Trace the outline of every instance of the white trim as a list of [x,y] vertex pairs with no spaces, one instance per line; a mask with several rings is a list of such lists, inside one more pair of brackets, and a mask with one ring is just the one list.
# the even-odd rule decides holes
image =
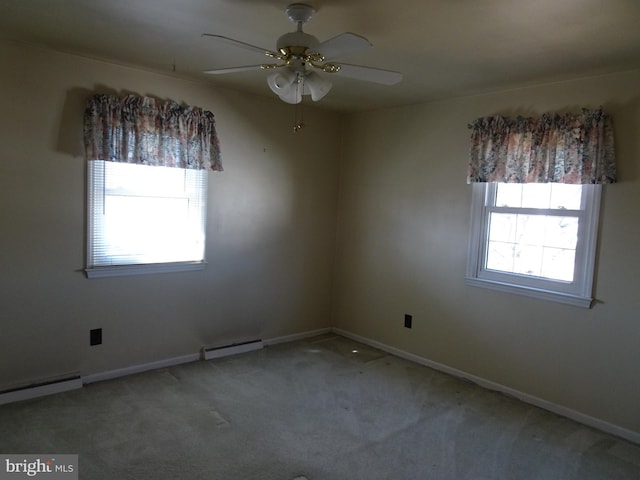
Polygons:
[[258,350],[263,348],[263,341],[259,339],[257,340],[249,341],[241,343],[217,347],[203,347],[201,357],[204,360],[208,360],[244,353],[251,351]]
[[331,333],[333,329],[328,327],[294,334],[284,336],[269,338],[271,339],[262,340],[265,346],[273,345],[306,339],[311,337],[329,333]]
[[21,401],[82,388],[83,384],[79,372],[70,377],[49,381],[44,380],[32,385],[26,385],[21,388],[11,389],[4,392],[0,392],[0,405]]
[[200,358],[200,354],[196,353],[156,361],[143,364],[134,365],[118,369],[86,375],[82,377],[83,384],[88,384],[101,381],[113,379],[120,377],[173,366],[198,361]]
[[[202,358],[202,352],[194,354],[191,354],[160,360],[153,362],[125,367],[118,369],[90,374],[82,377],[82,383],[88,384],[143,372],[197,361]],[[262,340],[261,345],[266,346],[295,341],[323,334],[331,333],[332,328],[325,328],[278,337]]]
[[337,328],[332,328],[332,332],[384,351],[391,354],[418,364],[429,367],[456,377],[468,380],[484,388],[502,393],[516,398],[524,402],[605,432],[622,438],[640,445],[640,432],[636,432],[588,415],[572,409],[514,389],[480,377],[396,348],[368,338]]
[[[82,377],[82,383],[87,384],[103,381],[156,369],[164,368],[181,364],[194,362],[202,359],[202,352],[198,353],[192,354],[160,360],[153,362],[125,367],[118,369],[90,374]],[[331,333],[332,329],[328,327],[325,328],[262,340],[262,345],[266,346],[295,341],[327,333]]]
[[599,223],[602,192],[603,187],[600,185],[597,187],[587,189],[588,195],[584,196],[584,188],[583,191],[583,203],[582,207],[586,212],[590,212],[586,219],[585,234],[579,237],[578,242],[584,242],[584,250],[587,261],[580,264],[577,274],[580,278],[583,288],[580,293],[583,297],[592,296],[593,283],[595,272],[595,264],[599,227]]
[[99,278],[148,274],[166,273],[205,270],[206,262],[200,261],[198,262],[181,262],[169,263],[147,264],[117,265],[111,266],[105,266],[86,268],[85,271],[88,279]]
[[481,251],[481,239],[485,236],[484,232],[486,228],[483,215],[483,210],[486,192],[483,184],[474,183],[471,187],[471,191],[472,197],[470,213],[470,224],[467,257],[467,261],[466,278],[476,278],[481,267],[479,252]]
[[529,297],[557,302],[584,308],[590,308],[593,301],[592,297],[585,297],[557,292],[533,288],[520,285],[515,285],[482,278],[465,277],[465,281],[467,285],[485,288],[497,291],[527,296]]

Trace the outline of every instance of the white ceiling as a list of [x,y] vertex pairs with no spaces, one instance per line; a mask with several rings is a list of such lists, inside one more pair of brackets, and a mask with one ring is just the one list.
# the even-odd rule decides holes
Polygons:
[[[306,0],[317,12],[304,30],[322,41],[348,31],[367,37],[374,46],[370,51],[339,59],[349,63],[399,71],[404,74],[403,82],[394,86],[385,86],[332,76],[333,90],[317,105],[341,111],[356,111],[422,102],[435,99],[640,67],[640,0],[371,0]],[[228,47],[200,35],[206,32],[230,37],[272,50],[279,35],[296,29],[283,12],[288,0],[0,0],[0,37],[49,46],[54,49],[170,73],[196,77],[227,88],[273,96],[266,83],[266,71],[256,71],[214,76],[203,75],[202,70],[262,63],[265,57],[243,49]]]

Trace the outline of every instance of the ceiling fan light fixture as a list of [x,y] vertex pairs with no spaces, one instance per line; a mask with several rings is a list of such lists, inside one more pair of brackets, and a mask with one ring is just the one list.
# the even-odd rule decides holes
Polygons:
[[302,100],[302,94],[301,89],[294,86],[287,92],[280,95],[279,94],[279,98],[283,101],[290,104],[299,104]]
[[292,104],[301,103],[304,86],[302,82],[302,78],[294,70],[286,69],[282,69],[272,74],[267,77],[267,82],[272,91],[277,94],[282,101]]
[[294,71],[287,69],[278,69],[280,70],[271,74],[267,77],[267,82],[272,91],[280,96],[288,94],[290,90],[295,89],[295,85],[297,81],[297,75]]
[[314,72],[309,72],[305,77],[303,94],[310,94],[313,101],[316,102],[320,100],[330,91],[332,87],[332,83],[328,80],[322,76]]

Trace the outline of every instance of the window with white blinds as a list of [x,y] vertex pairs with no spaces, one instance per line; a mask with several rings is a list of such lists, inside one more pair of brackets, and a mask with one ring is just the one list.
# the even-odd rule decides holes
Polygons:
[[92,277],[202,269],[205,261],[205,236],[208,171],[203,170],[175,168],[96,160],[90,160],[88,164],[88,214],[87,275]]

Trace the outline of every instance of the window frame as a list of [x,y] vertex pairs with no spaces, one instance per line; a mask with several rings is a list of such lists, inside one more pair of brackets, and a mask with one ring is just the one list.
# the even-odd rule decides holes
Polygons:
[[[497,189],[497,183],[479,183],[472,183],[472,199],[470,229],[465,280],[468,285],[476,286],[511,293],[587,308],[591,307],[593,300],[592,295],[599,221],[602,185],[596,184],[582,185],[581,206],[579,211],[568,211],[571,215],[579,217],[578,237],[576,247],[574,278],[572,282],[565,282],[520,274],[489,270],[485,268],[489,229],[489,218],[491,212],[499,211],[501,207],[491,205]],[[508,210],[521,210],[527,214],[547,215],[548,209],[537,209],[509,207]]]
[[[168,262],[136,262],[107,265],[93,263],[95,243],[94,238],[94,233],[97,227],[94,213],[96,208],[104,204],[105,188],[105,177],[104,173],[97,178],[94,172],[98,163],[106,165],[108,161],[98,160],[89,160],[87,164],[87,216],[85,273],[88,279],[97,278],[178,272],[205,270],[206,262],[206,221],[208,180],[208,175],[204,176],[203,189],[200,193],[204,198],[202,203],[202,225],[204,246],[201,260]],[[153,165],[148,168],[158,168]]]

